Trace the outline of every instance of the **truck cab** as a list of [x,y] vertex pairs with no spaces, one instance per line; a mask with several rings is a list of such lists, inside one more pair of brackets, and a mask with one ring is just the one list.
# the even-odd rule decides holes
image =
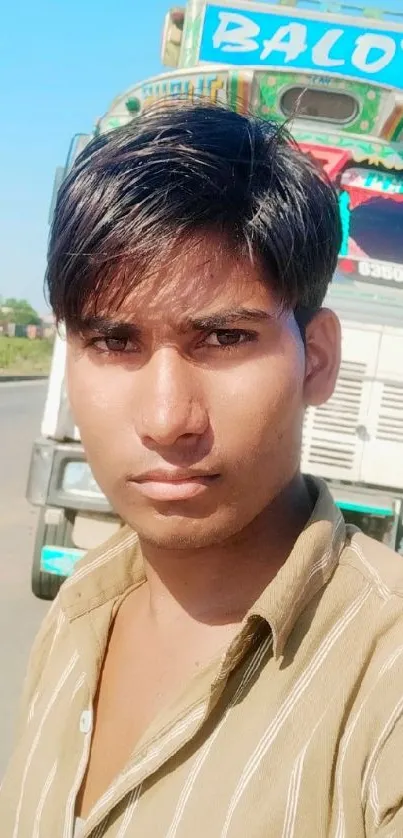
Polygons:
[[[338,268],[326,301],[339,315],[343,332],[343,359],[336,392],[326,406],[308,409],[305,420],[302,463],[303,471],[324,478],[346,518],[403,554],[403,236],[403,10],[399,0],[376,0],[376,7],[368,8],[366,0],[277,0],[230,0],[189,0],[185,8],[174,8],[165,19],[161,58],[170,71],[136,84],[119,94],[94,128],[94,135],[119,129],[160,99],[188,98],[221,104],[287,125],[304,152],[322,166],[338,188],[344,235]],[[33,562],[32,586],[35,596],[52,599],[83,553],[105,540],[122,525],[92,476],[68,402],[64,377],[66,348],[62,328],[55,344],[40,438],[34,443],[27,493],[29,501],[40,508]],[[72,141],[65,166],[58,171],[53,194],[91,136],[77,135]]]

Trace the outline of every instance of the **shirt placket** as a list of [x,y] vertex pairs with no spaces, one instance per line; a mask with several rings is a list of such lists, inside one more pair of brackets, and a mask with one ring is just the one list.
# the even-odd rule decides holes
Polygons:
[[80,745],[76,762],[74,778],[66,803],[63,831],[61,833],[61,838],[73,838],[76,818],[75,811],[77,798],[84,778],[88,763],[91,745],[93,725],[93,711],[91,707],[88,707],[82,711],[76,724],[76,728],[79,739]]
[[[135,753],[129,766],[117,779],[93,809],[86,822],[80,838],[101,838],[105,833],[108,818],[116,806],[126,797],[136,792],[140,795],[142,784],[160,769],[196,736],[202,728],[225,691],[228,679],[232,671],[240,662],[250,648],[254,639],[261,642],[262,634],[257,631],[257,625],[261,625],[262,620],[247,620],[223,657],[203,695],[169,724],[146,742],[144,746]],[[267,625],[265,635],[269,629]]]
[[[78,760],[76,764],[74,779],[67,802],[64,829],[61,838],[75,838],[76,803],[87,769],[90,753],[94,723],[94,711],[93,706],[104,652],[109,632],[113,604],[111,601],[108,615],[106,615],[101,638],[94,629],[91,612],[85,612],[81,618],[71,624],[71,629],[76,642],[76,647],[83,665],[86,690],[86,696],[76,724],[81,745]],[[94,660],[94,648],[98,649],[96,664]]]

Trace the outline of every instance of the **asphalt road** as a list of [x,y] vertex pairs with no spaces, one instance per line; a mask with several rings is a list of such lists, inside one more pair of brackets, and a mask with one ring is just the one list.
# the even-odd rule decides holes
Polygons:
[[36,382],[0,383],[0,674],[0,779],[4,772],[11,748],[17,708],[30,648],[34,637],[49,605],[36,599],[31,593],[30,586],[31,563],[37,513],[26,501],[24,495],[33,439],[38,435],[46,391],[46,382]]

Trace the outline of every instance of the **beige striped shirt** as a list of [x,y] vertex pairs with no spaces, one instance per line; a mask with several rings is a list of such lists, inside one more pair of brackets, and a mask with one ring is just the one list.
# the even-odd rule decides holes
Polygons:
[[[398,838],[403,835],[403,559],[355,530],[347,529],[324,484],[320,484],[315,512],[283,567],[250,611],[224,657],[199,674],[149,728],[125,768],[94,807],[80,833],[86,838],[309,838]],[[124,596],[145,578],[135,534],[126,527],[105,546],[89,554],[63,587],[36,640],[26,682],[17,742],[0,794],[0,838],[72,838],[75,825],[75,800],[85,772],[91,742],[92,708],[111,621]]]

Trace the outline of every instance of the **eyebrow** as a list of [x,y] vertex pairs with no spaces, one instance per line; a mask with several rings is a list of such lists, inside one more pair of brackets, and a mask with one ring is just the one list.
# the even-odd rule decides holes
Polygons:
[[118,321],[106,317],[94,316],[85,317],[76,322],[76,331],[84,333],[93,332],[104,335],[110,335],[131,336],[135,333],[140,333],[139,327],[132,323],[124,320]]
[[[275,315],[263,309],[240,308],[224,310],[198,317],[189,317],[182,320],[179,324],[178,330],[183,333],[191,330],[202,332],[217,329],[224,329],[242,322],[268,322],[274,319]],[[78,332],[94,332],[105,335],[131,336],[140,334],[140,328],[136,323],[122,320],[115,320],[108,318],[96,316],[81,319],[78,325]]]
[[241,322],[266,322],[272,320],[274,315],[262,309],[251,309],[242,307],[237,309],[226,310],[195,318],[189,318],[186,322],[186,326],[197,331],[206,331],[216,329],[223,329]]

